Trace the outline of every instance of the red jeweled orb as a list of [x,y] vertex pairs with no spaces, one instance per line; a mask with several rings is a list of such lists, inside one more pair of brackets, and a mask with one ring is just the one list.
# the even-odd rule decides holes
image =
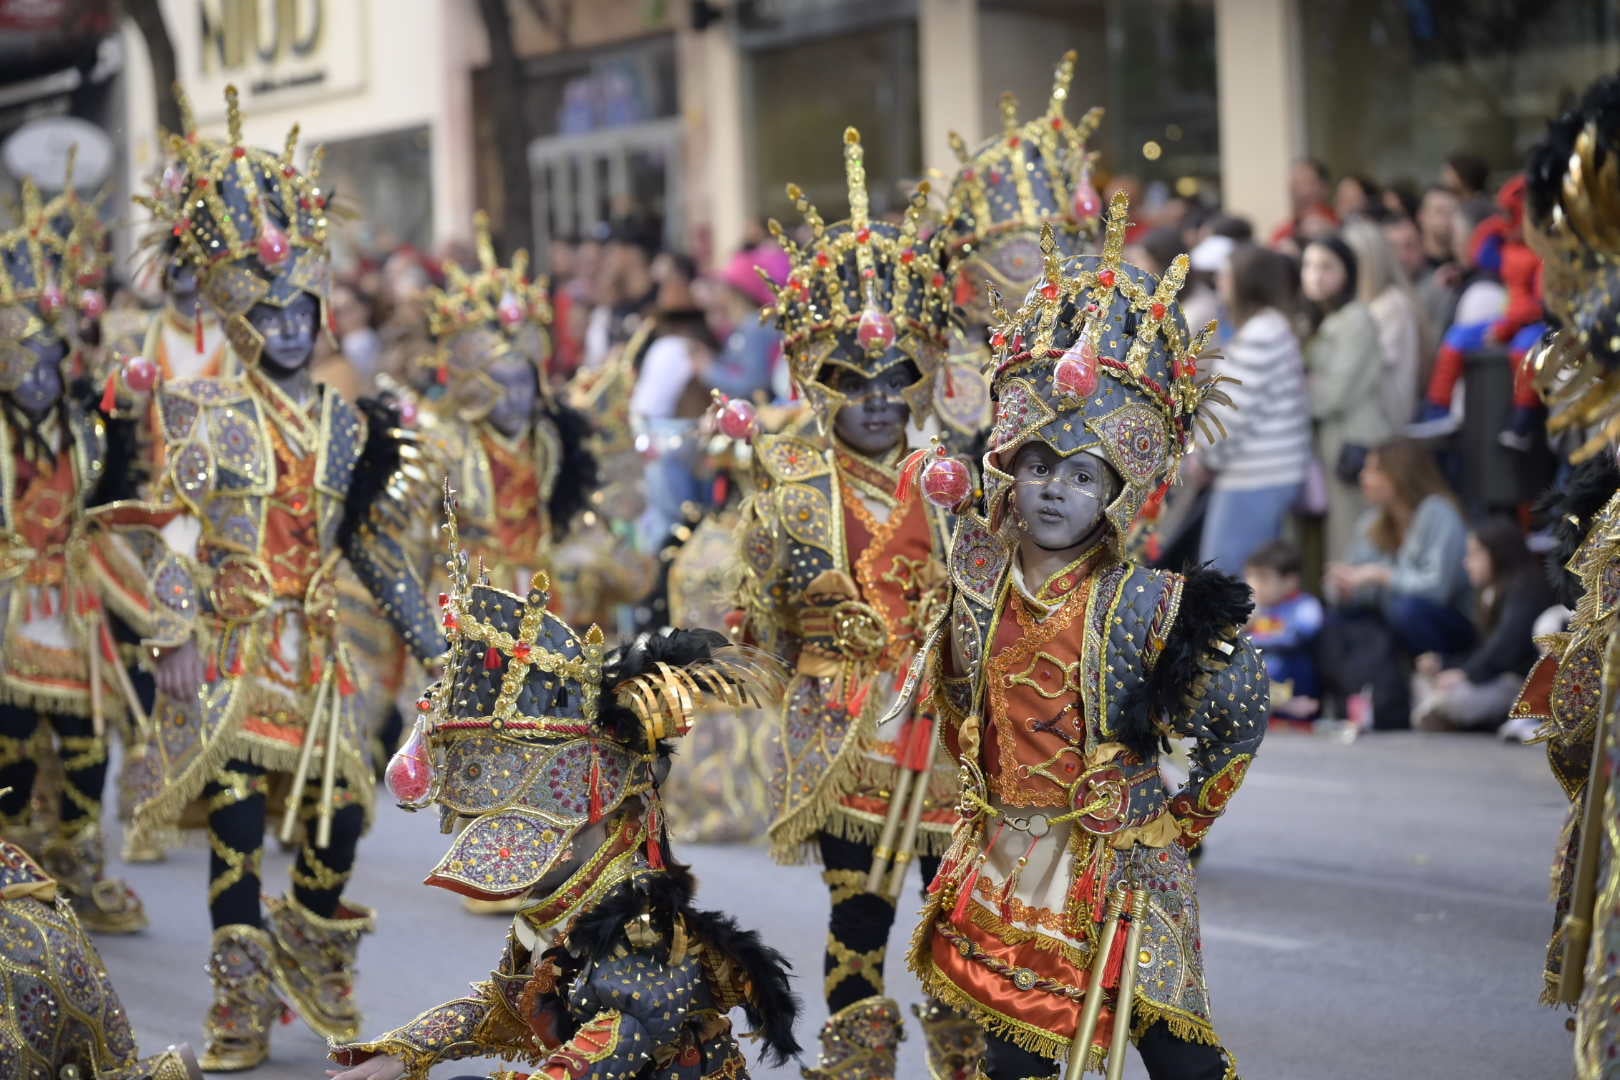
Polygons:
[[284,232],[272,222],[266,221],[260,231],[256,241],[256,252],[261,263],[270,268],[278,267],[287,260],[291,252],[290,244]]
[[123,378],[126,385],[132,391],[143,394],[152,390],[158,378],[158,369],[155,363],[143,356],[137,355],[126,360],[123,370]]
[[930,461],[923,468],[921,479],[922,490],[926,499],[935,506],[949,509],[960,505],[972,491],[972,480],[967,466],[961,461],[952,457],[940,457]]
[[895,342],[896,334],[894,322],[887,313],[873,305],[869,305],[862,312],[857,325],[857,340],[861,347],[869,351],[879,351],[888,349]]
[[81,293],[79,301],[80,310],[87,319],[98,319],[105,313],[106,307],[105,297],[98,288],[86,288]]
[[748,440],[756,430],[757,416],[754,406],[749,401],[733,399],[725,403],[719,411],[718,424],[721,431],[726,437],[736,440]]
[[526,308],[514,293],[508,292],[502,298],[498,305],[497,311],[499,319],[503,326],[510,328],[516,326],[524,320],[527,314]]

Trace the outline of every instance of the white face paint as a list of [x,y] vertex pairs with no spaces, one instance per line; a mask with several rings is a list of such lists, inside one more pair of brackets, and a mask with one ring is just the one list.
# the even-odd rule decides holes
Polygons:
[[1062,458],[1047,444],[1034,440],[1021,448],[1014,459],[1012,469],[1015,485],[1012,500],[1019,524],[1026,538],[1045,551],[1062,551],[1094,542],[1106,527],[1105,512],[1120,490],[1120,480],[1111,466],[1095,453],[1081,452]]

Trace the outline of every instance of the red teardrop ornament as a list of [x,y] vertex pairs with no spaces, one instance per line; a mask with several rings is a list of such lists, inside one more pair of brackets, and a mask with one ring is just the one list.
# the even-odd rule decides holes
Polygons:
[[1100,196],[1087,171],[1075,186],[1072,199],[1072,209],[1075,217],[1079,220],[1084,221],[1097,218],[1101,214],[1102,208]]
[[144,394],[152,390],[158,378],[158,367],[145,356],[135,355],[126,360],[123,369],[123,380],[132,392]]
[[85,317],[92,320],[98,319],[105,313],[106,307],[105,297],[98,288],[86,288],[81,293],[79,301],[79,309]]
[[933,505],[949,509],[954,508],[962,503],[971,491],[971,477],[965,464],[954,457],[942,457],[931,461],[923,468],[921,482],[924,495]]
[[727,402],[720,410],[718,424],[721,431],[726,437],[736,440],[748,440],[754,432],[757,418],[754,406],[749,401],[733,399]]
[[385,772],[385,781],[390,792],[400,804],[415,804],[425,799],[432,786],[433,772],[422,724],[418,721],[407,741],[392,757]]
[[870,303],[862,312],[857,325],[857,340],[861,347],[871,353],[888,349],[895,342],[896,332],[892,318],[884,311]]
[[256,241],[256,252],[261,263],[268,268],[278,267],[287,260],[291,253],[290,244],[284,232],[273,222],[266,220],[261,228]]
[[47,318],[53,318],[61,311],[65,303],[62,291],[54,282],[47,282],[40,297],[40,311]]
[[1086,397],[1095,392],[1098,384],[1098,365],[1096,350],[1085,337],[1071,347],[1053,368],[1054,381],[1060,391],[1076,397]]
[[499,319],[503,326],[510,328],[515,326],[523,321],[527,313],[525,307],[515,294],[511,292],[506,292],[500,301],[497,310]]

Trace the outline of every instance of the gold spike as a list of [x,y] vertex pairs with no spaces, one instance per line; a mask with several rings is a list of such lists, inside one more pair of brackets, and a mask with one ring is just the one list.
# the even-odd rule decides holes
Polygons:
[[1057,247],[1053,229],[1050,223],[1043,223],[1041,227],[1040,246],[1042,254],[1045,275],[1048,282],[1056,284],[1060,282],[1061,274],[1061,260],[1057,252]]
[[243,141],[242,118],[239,106],[238,88],[233,84],[228,84],[225,89],[225,95],[227,107],[227,116],[228,136],[233,146],[240,146]]
[[485,211],[480,210],[475,213],[474,221],[475,235],[475,244],[480,267],[486,272],[496,267],[496,260],[491,233],[491,225],[489,216]]
[[295,157],[298,139],[300,134],[300,125],[295,122],[289,130],[286,137],[282,161],[283,166],[291,167],[295,165]]
[[518,249],[513,255],[509,269],[511,274],[519,283],[526,279],[529,260],[529,252],[525,249]]
[[1102,256],[1104,264],[1110,268],[1117,270],[1122,260],[1126,234],[1130,225],[1129,216],[1129,196],[1123,191],[1117,191],[1110,201]]
[[530,585],[531,591],[545,592],[549,592],[551,587],[551,582],[548,574],[544,570],[536,572],[532,577]]
[[323,144],[315,147],[310,156],[308,167],[305,173],[307,179],[312,185],[316,184],[320,176],[326,154],[326,148]]
[[971,154],[962,136],[954,130],[948,133],[949,145],[961,164],[967,164],[971,159]]
[[594,646],[600,646],[605,644],[605,637],[602,630],[597,624],[593,623],[588,629],[584,639],[586,644]]
[[1053,85],[1048,108],[1048,116],[1056,117],[1064,115],[1065,104],[1072,83],[1077,59],[1077,51],[1072,49],[1063,54],[1054,72]]
[[177,134],[183,139],[191,135],[197,131],[197,125],[188,94],[180,83],[176,81],[171,88],[177,104],[183,130]]
[[850,209],[851,228],[857,231],[868,226],[870,209],[864,164],[864,152],[861,145],[859,132],[853,127],[847,127],[844,134],[845,150],[846,179]]
[[1004,134],[1009,137],[1017,133],[1019,127],[1017,98],[1011,91],[1002,92],[999,102],[999,107],[1002,119]]
[[71,200],[77,196],[74,183],[78,151],[78,145],[75,141],[68,147],[64,170],[64,179],[63,192]]

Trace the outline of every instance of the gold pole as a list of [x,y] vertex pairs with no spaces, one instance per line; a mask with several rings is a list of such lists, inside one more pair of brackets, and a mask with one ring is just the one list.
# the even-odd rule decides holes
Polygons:
[[94,735],[99,739],[105,736],[105,718],[104,689],[102,683],[102,665],[103,659],[101,651],[100,622],[90,626],[89,664],[90,674],[91,708]]
[[1125,1055],[1129,1042],[1134,991],[1137,979],[1137,957],[1143,932],[1147,906],[1147,891],[1137,887],[1132,894],[1129,928],[1120,983],[1116,993],[1114,1026],[1106,1073],[1107,1080],[1123,1080]]
[[[343,694],[339,692],[328,694],[331,706],[324,750],[324,765],[321,792],[321,802],[318,812],[316,846],[323,849],[329,847],[333,813],[338,745],[343,711]],[[334,657],[331,665],[335,668],[339,661]]]
[[931,774],[939,749],[937,738],[933,741],[927,765],[921,772],[914,774],[914,786],[906,813],[904,827],[899,844],[893,855],[893,868],[885,894],[892,900],[897,900],[901,892],[909,865],[915,852],[917,834],[925,807]]
[[1102,984],[1109,954],[1124,910],[1125,894],[1123,888],[1118,888],[1111,895],[1104,922],[1098,940],[1098,947],[1092,958],[1090,975],[1077,1030],[1071,1043],[1063,1080],[1081,1080],[1085,1071],[1091,1042],[1097,1023],[1102,1003]]
[[1587,783],[1585,787],[1580,840],[1572,885],[1570,910],[1563,923],[1565,937],[1558,991],[1558,1002],[1567,1006],[1577,1004],[1584,986],[1584,970],[1592,934],[1592,915],[1596,899],[1598,867],[1604,832],[1604,801],[1608,789],[1607,744],[1616,683],[1620,678],[1620,633],[1611,633],[1605,652],[1598,714],[1596,718]]
[[322,720],[326,698],[332,679],[332,672],[329,666],[324,673],[317,689],[315,702],[294,774],[292,785],[284,811],[282,824],[278,835],[282,843],[291,843],[302,791],[309,774],[318,728]]
[[894,856],[893,845],[900,830],[901,818],[908,800],[909,787],[913,774],[902,766],[897,766],[894,783],[883,828],[873,854],[873,859],[866,883],[866,892],[883,896],[884,880]]

